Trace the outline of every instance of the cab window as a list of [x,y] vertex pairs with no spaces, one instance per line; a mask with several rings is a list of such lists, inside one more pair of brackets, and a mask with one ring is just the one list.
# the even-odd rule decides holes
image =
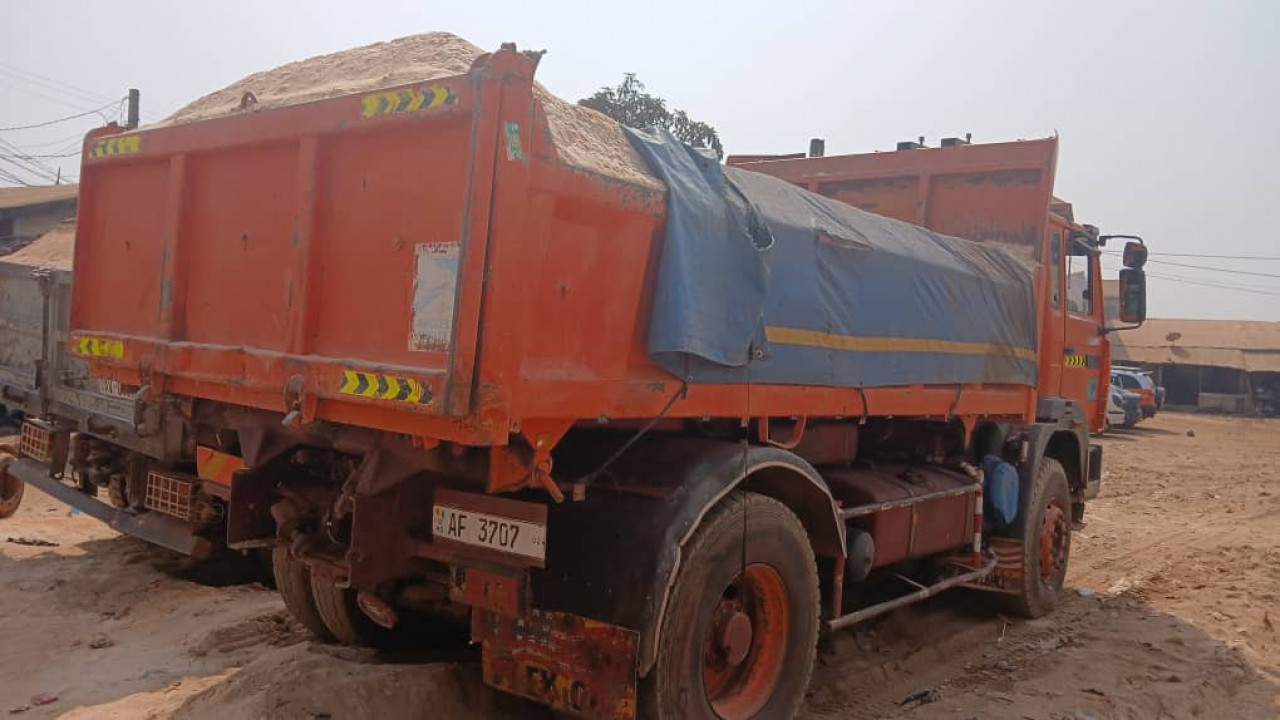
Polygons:
[[1089,316],[1093,316],[1093,292],[1090,269],[1091,251],[1082,243],[1073,240],[1069,245],[1067,261],[1067,289],[1066,294],[1068,311],[1074,314]]
[[1050,286],[1052,306],[1056,309],[1060,307],[1061,293],[1061,281],[1060,277],[1061,267],[1061,237],[1059,231],[1055,230],[1051,233],[1050,246],[1050,257],[1051,261]]

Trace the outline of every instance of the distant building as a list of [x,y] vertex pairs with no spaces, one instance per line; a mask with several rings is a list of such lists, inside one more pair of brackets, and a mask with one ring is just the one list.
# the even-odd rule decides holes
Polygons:
[[78,201],[78,185],[74,184],[27,187],[0,187],[0,257],[13,252],[58,226],[61,221],[76,217]]
[[1138,329],[1112,333],[1113,365],[1134,365],[1153,370],[1159,383],[1166,387],[1166,405],[1239,413],[1275,413],[1280,403],[1280,322],[1167,319],[1149,319]]

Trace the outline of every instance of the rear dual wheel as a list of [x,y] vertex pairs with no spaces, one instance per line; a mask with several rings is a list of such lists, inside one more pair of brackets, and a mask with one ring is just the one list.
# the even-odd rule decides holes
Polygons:
[[294,618],[321,641],[357,646],[380,646],[388,644],[392,637],[392,631],[377,625],[358,607],[356,589],[341,587],[336,577],[311,571],[307,565],[293,556],[287,546],[277,545],[273,551],[273,568],[276,585],[288,610]]
[[682,552],[681,564],[662,623],[655,666],[639,687],[642,717],[665,720],[672,718],[739,720],[749,718],[788,718],[796,715],[804,696],[815,659],[819,606],[816,565],[806,534],[798,518],[782,503],[755,493],[732,496],[710,512]]

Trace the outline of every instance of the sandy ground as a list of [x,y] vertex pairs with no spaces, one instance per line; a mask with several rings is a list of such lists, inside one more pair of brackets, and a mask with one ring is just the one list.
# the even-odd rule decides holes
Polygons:
[[[1107,468],[1102,499],[1093,502],[1073,548],[1069,598],[1055,614],[1033,622],[1006,618],[986,610],[979,595],[952,594],[823,641],[804,718],[1027,718],[1038,720],[1125,718],[1280,718],[1280,422],[1166,414],[1135,429],[1104,439]],[[231,720],[235,718],[549,718],[549,713],[481,686],[473,653],[463,649],[430,657],[380,655],[314,644],[290,621],[274,593],[258,584],[228,585],[229,567],[194,567],[171,555],[115,532],[30,489],[23,509],[0,525],[0,537],[52,540],[56,548],[0,542],[0,710],[21,709],[42,692],[57,700],[21,711],[25,718],[173,718]],[[936,690],[935,702],[900,704],[907,696]]]

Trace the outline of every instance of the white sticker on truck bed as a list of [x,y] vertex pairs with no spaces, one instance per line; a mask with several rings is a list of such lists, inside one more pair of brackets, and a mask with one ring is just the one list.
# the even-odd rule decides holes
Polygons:
[[451,345],[460,253],[460,245],[456,243],[425,243],[416,245],[416,268],[414,280],[412,312],[412,324],[408,349],[415,351],[447,351]]
[[546,530],[543,524],[494,515],[443,505],[434,505],[433,510],[433,536],[437,539],[443,539],[535,559],[540,561],[545,560],[545,544]]

